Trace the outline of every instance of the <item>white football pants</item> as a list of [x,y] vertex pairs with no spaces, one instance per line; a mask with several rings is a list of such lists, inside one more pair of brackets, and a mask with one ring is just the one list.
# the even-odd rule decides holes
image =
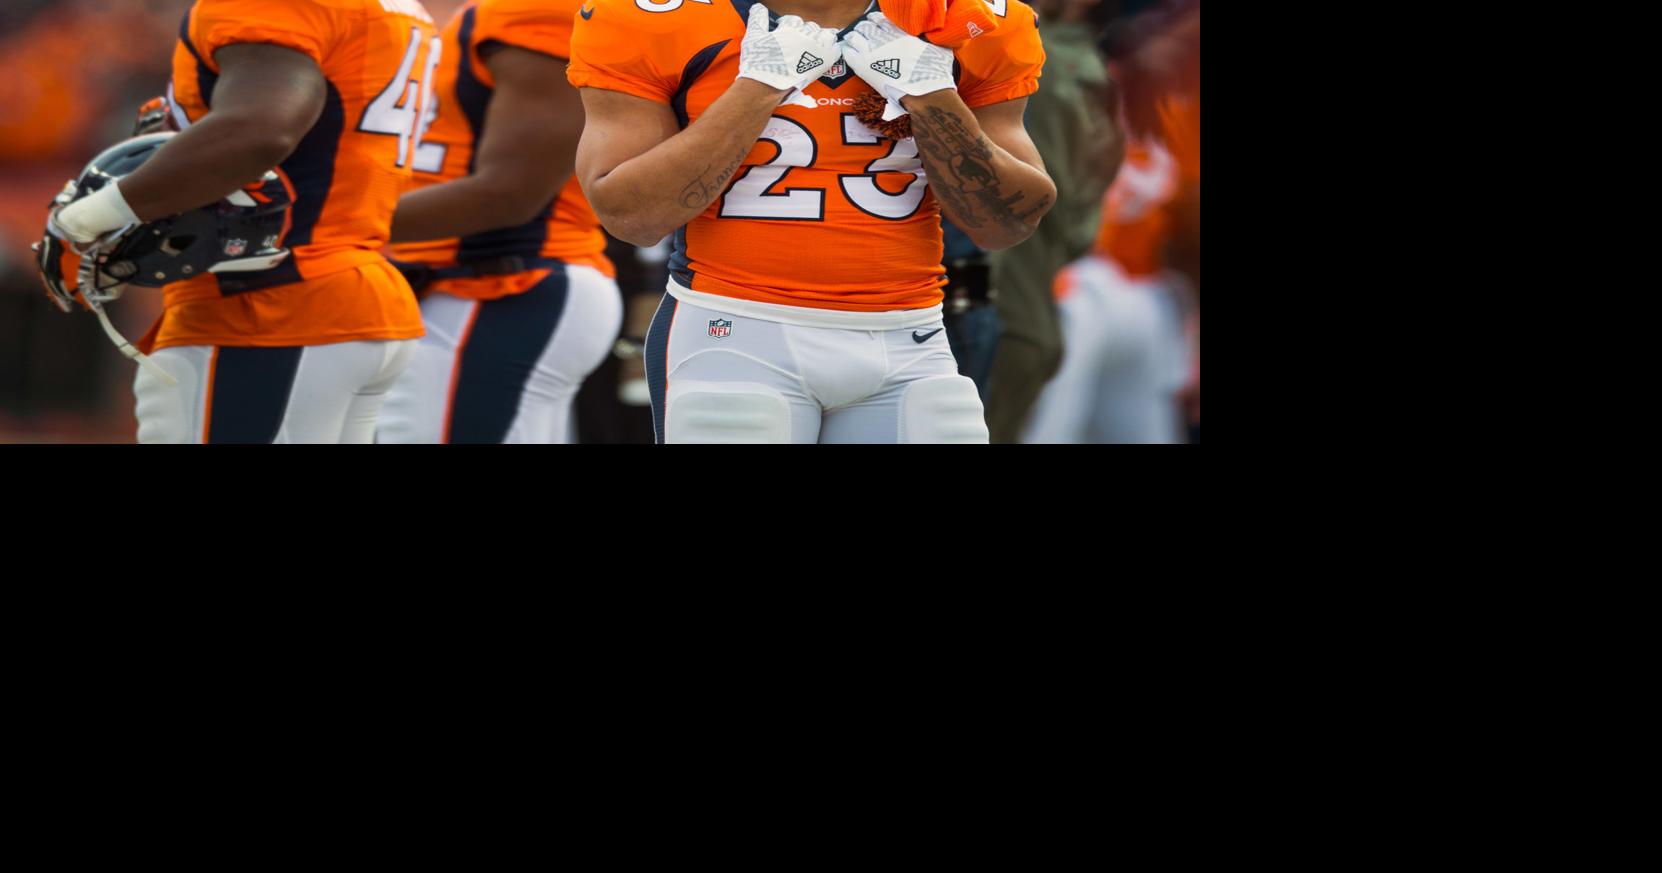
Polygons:
[[1180,411],[1175,397],[1187,374],[1186,346],[1175,301],[1158,278],[1129,278],[1112,262],[1093,255],[1067,267],[1072,290],[1058,305],[1065,353],[1059,371],[1040,396],[1024,432],[1023,443],[1115,443],[1164,444],[1180,442]]
[[483,302],[433,291],[421,301],[426,334],[405,373],[394,385],[383,410],[378,438],[381,443],[540,444],[572,442],[572,404],[585,379],[604,361],[617,340],[622,325],[623,305],[617,282],[591,267],[566,265],[526,292]]
[[139,443],[371,443],[385,395],[416,349],[416,340],[361,341],[315,346],[272,348],[195,346],[166,348],[150,357],[179,382],[172,386],[140,366],[134,384]]
[[879,330],[805,326],[726,312],[686,302],[666,293],[649,331],[645,354],[657,439],[660,443],[989,443],[983,408],[973,382],[959,374],[938,314],[922,326]]

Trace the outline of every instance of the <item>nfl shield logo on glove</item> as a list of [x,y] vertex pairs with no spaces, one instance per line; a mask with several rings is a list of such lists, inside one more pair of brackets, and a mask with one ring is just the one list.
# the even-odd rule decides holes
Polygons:
[[731,333],[733,323],[729,320],[723,320],[717,319],[709,322],[709,328],[708,332],[709,336],[716,338],[727,338]]

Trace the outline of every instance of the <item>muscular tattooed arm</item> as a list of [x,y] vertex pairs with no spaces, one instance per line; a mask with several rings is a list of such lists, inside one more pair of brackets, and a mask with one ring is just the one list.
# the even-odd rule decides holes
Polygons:
[[900,100],[910,115],[912,130],[933,191],[944,214],[984,250],[1006,249],[1025,240],[1055,203],[1056,189],[1022,123],[1025,97],[971,111],[954,90],[943,90],[917,97],[906,97]]
[[1010,247],[1026,239],[1053,204],[1057,192],[1022,122],[1026,98],[998,102],[972,111],[957,92],[952,51],[928,43],[898,27],[880,12],[870,14],[844,37],[844,57],[855,74],[910,115],[911,128],[932,189],[945,215],[983,249],[996,250]]
[[584,87],[581,92],[588,120],[577,152],[577,175],[596,214],[612,234],[639,246],[651,246],[704,211],[724,189],[755,144],[781,97],[778,91],[742,78],[683,132],[669,106],[619,92]]

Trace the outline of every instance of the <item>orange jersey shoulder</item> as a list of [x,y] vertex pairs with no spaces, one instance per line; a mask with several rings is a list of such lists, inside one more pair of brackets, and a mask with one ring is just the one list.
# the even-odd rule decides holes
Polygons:
[[580,0],[478,0],[475,33],[476,45],[497,42],[565,59],[569,57],[573,24],[581,5]]
[[988,5],[1000,24],[993,32],[970,40],[955,53],[960,67],[958,84],[960,94],[968,107],[975,108],[1028,96],[1036,91],[1045,59],[1034,10],[1019,0],[988,0]]
[[229,44],[260,43],[277,45],[306,54],[322,67],[327,67],[338,49],[358,49],[349,42],[366,37],[373,38],[369,22],[394,17],[407,18],[430,27],[436,26],[427,11],[417,0],[196,0],[188,14],[185,36],[208,70],[219,72],[214,53]]
[[279,45],[305,54],[321,67],[337,41],[346,30],[334,9],[327,5],[306,0],[283,0],[268,3],[255,0],[198,0],[189,15],[188,45],[201,55],[203,64],[211,71],[217,73],[219,68],[214,56],[219,49],[237,43],[261,43]]
[[669,103],[679,88],[688,65],[707,53],[712,56],[730,41],[736,51],[745,26],[730,0],[592,0],[580,10],[574,29],[568,78],[574,86],[619,91],[662,103]]
[[1112,258],[1132,277],[1157,274],[1164,265],[1164,254],[1171,237],[1171,223],[1168,208],[1180,186],[1179,164],[1170,151],[1157,141],[1132,140],[1128,143],[1124,162],[1112,186],[1105,196],[1103,220],[1096,244],[1097,251]]

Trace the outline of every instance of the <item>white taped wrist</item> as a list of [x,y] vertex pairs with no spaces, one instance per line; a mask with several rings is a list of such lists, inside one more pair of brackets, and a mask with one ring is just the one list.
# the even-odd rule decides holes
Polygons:
[[140,222],[120,191],[118,182],[105,186],[93,194],[65,207],[56,214],[56,224],[76,243],[90,243],[106,233]]

